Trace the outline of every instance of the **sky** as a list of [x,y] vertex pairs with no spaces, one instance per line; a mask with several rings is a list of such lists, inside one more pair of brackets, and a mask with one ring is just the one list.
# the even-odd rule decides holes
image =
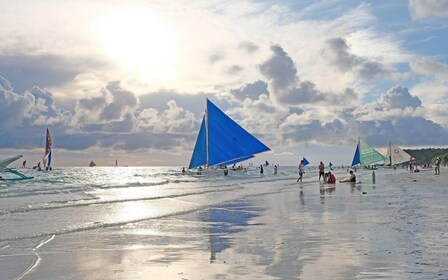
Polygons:
[[53,141],[53,166],[87,166],[92,159],[99,165],[114,165],[116,158],[121,165],[149,165],[188,166],[208,98],[239,124],[272,149],[251,160],[255,165],[267,161],[282,165],[296,165],[303,156],[316,166],[320,161],[346,165],[351,164],[358,136],[385,154],[389,141],[404,148],[447,147],[448,140],[448,0],[307,1],[237,0],[159,1],[119,0],[106,1],[0,0],[0,21],[0,87],[0,159],[21,153],[31,166],[42,160],[45,148],[45,130],[49,127]]

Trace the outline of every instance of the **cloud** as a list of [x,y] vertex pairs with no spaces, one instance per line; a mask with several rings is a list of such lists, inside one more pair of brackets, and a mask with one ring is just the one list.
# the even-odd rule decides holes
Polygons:
[[152,108],[147,108],[142,111],[139,115],[139,127],[144,129],[159,133],[176,134],[186,134],[190,133],[199,129],[200,121],[202,121],[202,118],[196,120],[193,113],[182,108],[178,106],[174,100],[170,100],[167,104],[169,108],[161,112],[156,109]]
[[263,81],[259,80],[253,83],[247,84],[237,89],[231,89],[230,92],[234,97],[241,101],[245,99],[245,98],[249,98],[253,100],[258,99],[258,97],[262,94],[268,95],[268,84]]
[[138,99],[134,93],[121,89],[119,81],[111,81],[101,92],[101,96],[97,96],[89,98],[82,98],[77,101],[75,109],[74,120],[75,125],[83,126],[88,124],[103,123],[114,121],[123,121],[123,120],[127,114],[132,114],[138,106]]
[[293,61],[289,55],[279,46],[274,45],[270,47],[274,55],[271,58],[259,65],[259,69],[260,71],[268,81],[268,88],[270,96],[274,98],[278,102],[284,105],[294,106],[306,104],[316,104],[318,103],[336,105],[346,105],[356,100],[358,95],[351,89],[347,89],[338,94],[330,92],[323,92],[317,89],[316,85],[310,81],[300,81],[297,75],[297,70]]
[[112,64],[94,57],[65,57],[49,54],[39,54],[33,55],[17,53],[9,53],[2,56],[0,51],[0,75],[8,78],[11,83],[14,84],[17,91],[23,91],[37,85],[42,88],[54,87],[61,86],[73,80],[79,74],[84,72],[85,70],[94,68],[101,71]]
[[425,58],[421,58],[411,62],[410,65],[411,69],[416,73],[421,75],[430,76],[434,77],[441,81],[446,82],[448,82],[448,64],[434,61]]
[[413,19],[420,20],[429,17],[448,17],[448,0],[409,0],[409,8]]
[[371,60],[367,58],[354,55],[350,53],[350,49],[346,41],[342,38],[331,38],[326,41],[325,47],[323,53],[325,57],[329,59],[329,62],[342,72],[354,72],[361,78],[366,80],[370,80],[385,76],[387,72],[382,64]]
[[45,128],[50,128],[57,148],[75,151],[84,150],[98,147],[116,149],[129,149],[133,150],[146,149],[177,150],[185,145],[192,144],[196,131],[199,127],[200,119],[195,117],[193,113],[180,107],[172,100],[165,104],[166,108],[160,111],[151,107],[141,108],[138,97],[132,92],[122,88],[119,81],[112,81],[99,91],[99,95],[78,99],[73,114],[58,107],[51,92],[35,86],[22,93],[13,92],[11,83],[0,75],[0,129],[8,132],[8,137],[0,138],[0,148],[41,148],[43,144]]
[[240,43],[239,48],[244,50],[248,53],[251,54],[259,51],[260,48],[255,43],[247,41]]
[[379,102],[382,105],[386,108],[390,109],[399,108],[405,108],[407,107],[416,108],[422,105],[421,101],[417,96],[412,96],[407,88],[400,86],[396,86],[388,91],[387,93],[382,95]]

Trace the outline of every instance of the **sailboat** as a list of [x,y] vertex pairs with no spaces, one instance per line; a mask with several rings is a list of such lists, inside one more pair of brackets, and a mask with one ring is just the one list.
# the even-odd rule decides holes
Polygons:
[[384,156],[364,141],[359,138],[358,141],[353,160],[351,166],[353,167],[358,165],[363,166],[368,166],[368,165],[382,161],[386,159],[386,157]]
[[45,169],[46,170],[50,170],[52,169],[51,165],[52,157],[52,142],[50,133],[48,128],[47,127],[46,136],[46,141],[45,154],[43,158],[43,165]]
[[95,167],[96,165],[93,160],[92,160],[89,165],[89,167]]
[[199,131],[197,139],[189,165],[189,169],[200,167],[208,168],[214,166],[231,164],[243,161],[254,157],[255,154],[271,150],[269,148],[239,125],[216,106],[210,100],[206,99],[206,110]]
[[392,166],[403,163],[413,161],[414,157],[404,151],[399,147],[389,142],[389,145],[385,160],[384,161],[384,165],[388,166]]
[[0,172],[5,173],[9,173],[15,175],[19,177],[7,178],[2,177],[4,176],[0,176],[0,181],[15,181],[31,179],[34,178],[25,175],[17,171],[16,169],[12,168],[8,168],[8,165],[17,160],[23,157],[22,155],[19,155],[12,157],[1,160],[0,161]]

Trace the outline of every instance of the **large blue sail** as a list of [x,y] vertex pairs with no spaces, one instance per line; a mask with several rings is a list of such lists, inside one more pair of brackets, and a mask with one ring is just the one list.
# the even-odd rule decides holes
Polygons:
[[204,165],[207,163],[206,146],[206,132],[205,121],[205,117],[204,117],[201,125],[197,139],[193,153],[189,166],[189,169]]
[[211,166],[219,164],[231,164],[249,159],[258,153],[271,150],[231,119],[212,103],[207,98],[207,110],[202,122],[191,160],[189,167],[190,169],[200,166]]
[[230,118],[211,102],[207,98],[207,106],[208,118],[207,122],[208,138],[208,165],[210,166],[223,163],[226,163],[236,159],[250,156],[259,153],[270,150],[269,148],[249,133]]

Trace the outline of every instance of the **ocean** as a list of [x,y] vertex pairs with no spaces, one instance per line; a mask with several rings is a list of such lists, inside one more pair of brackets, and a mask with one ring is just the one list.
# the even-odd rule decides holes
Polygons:
[[[32,180],[0,184],[0,279],[448,279],[448,169],[442,169],[440,176],[435,176],[432,169],[410,174],[406,169],[375,169],[375,183],[372,179],[372,170],[357,170],[358,184],[337,183],[333,189],[318,181],[317,167],[307,167],[303,183],[297,183],[297,167],[281,167],[275,176],[271,167],[266,167],[261,175],[256,169],[243,172],[230,171],[227,177],[220,172],[198,175],[194,173],[182,174],[180,167],[86,167],[56,168],[50,172],[19,169],[23,174],[35,176]],[[338,180],[347,178],[348,174],[343,167],[334,171]]]

